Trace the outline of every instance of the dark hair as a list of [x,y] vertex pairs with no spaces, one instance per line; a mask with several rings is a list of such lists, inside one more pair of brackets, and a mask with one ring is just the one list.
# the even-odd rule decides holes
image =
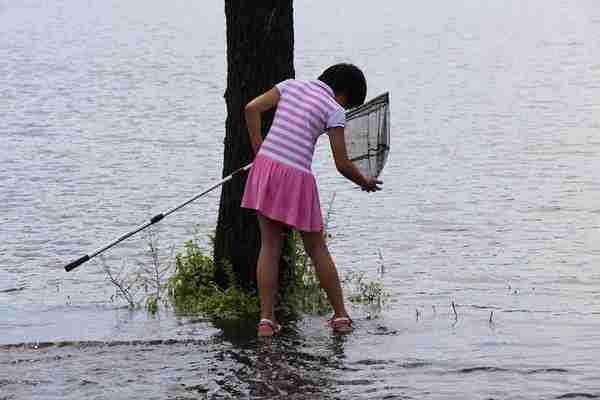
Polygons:
[[362,71],[354,65],[346,63],[341,63],[329,67],[317,78],[326,84],[333,90],[335,95],[344,95],[348,101],[344,108],[352,108],[360,105],[364,103],[367,89],[366,80]]

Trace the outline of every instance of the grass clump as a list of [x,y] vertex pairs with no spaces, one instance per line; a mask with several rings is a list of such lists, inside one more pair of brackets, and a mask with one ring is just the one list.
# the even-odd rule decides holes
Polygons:
[[[260,314],[260,305],[257,289],[242,288],[230,264],[224,263],[226,281],[224,286],[218,285],[215,280],[216,265],[214,261],[200,245],[197,240],[191,240],[186,242],[181,252],[173,256],[173,250],[169,256],[161,256],[156,233],[151,230],[147,238],[148,248],[146,261],[137,263],[136,269],[125,271],[123,267],[119,272],[112,270],[104,261],[104,268],[107,278],[115,287],[115,295],[111,296],[111,301],[120,300],[126,302],[130,308],[144,308],[153,315],[162,307],[172,307],[178,312],[185,314],[201,314],[206,317],[217,320],[255,320]],[[321,287],[316,272],[304,250],[300,234],[294,230],[285,242],[283,252],[283,263],[289,267],[280,269],[278,300],[276,304],[276,312],[282,319],[296,319],[303,314],[322,315],[333,312],[325,292]],[[381,255],[380,280],[370,281],[364,272],[352,272],[345,274],[342,284],[346,297],[352,304],[369,306],[369,315],[377,316],[387,297],[382,282],[384,268]]]
[[106,277],[115,287],[115,294],[110,297],[112,302],[120,300],[126,302],[128,308],[134,309],[143,307],[152,314],[156,314],[161,305],[168,305],[168,296],[166,295],[167,279],[172,269],[172,255],[167,257],[162,256],[159,248],[157,234],[154,230],[149,229],[146,234],[146,241],[148,245],[145,261],[138,261],[132,271],[124,265],[117,271],[109,266],[105,258],[101,257],[103,267]]
[[[176,310],[185,313],[200,313],[211,318],[222,319],[256,319],[260,312],[260,304],[257,291],[242,288],[229,264],[225,263],[224,268],[227,280],[225,289],[218,285],[214,279],[216,266],[213,259],[205,254],[196,241],[189,241],[185,243],[184,251],[176,256],[174,275],[169,279],[169,295]],[[286,241],[284,251],[285,263],[293,267],[280,269],[280,288],[275,312],[283,318],[293,318],[300,313],[323,314],[331,310],[324,291],[320,287],[318,279],[304,252],[299,233],[293,232],[290,240]]]
[[357,304],[371,305],[381,307],[383,306],[388,296],[384,289],[383,285],[381,281],[368,281],[364,272],[350,272],[345,275],[343,282],[343,286],[348,292],[347,297],[350,302]]
[[214,282],[215,264],[212,258],[205,255],[196,241],[189,241],[185,243],[183,254],[177,254],[175,261],[175,271],[168,284],[170,297],[173,304],[178,311],[186,313],[199,313],[221,319],[240,319],[255,318],[259,313],[260,308],[257,294],[255,290],[246,290],[241,288],[234,275],[230,265],[225,264],[228,287],[224,289]]
[[[169,294],[173,304],[178,311],[186,313],[201,313],[208,317],[219,319],[256,319],[260,312],[260,304],[257,291],[241,288],[230,266],[225,263],[225,269],[228,286],[224,289],[214,282],[215,265],[214,260],[205,254],[196,241],[188,241],[185,245],[184,251],[176,257],[174,274],[169,280]],[[325,293],[321,287],[316,273],[303,247],[300,234],[294,231],[284,247],[283,252],[286,262],[292,268],[280,269],[280,287],[275,312],[283,319],[296,318],[303,314],[323,315],[333,311]],[[356,305],[370,306],[370,315],[377,315],[388,296],[384,289],[382,281],[383,263],[380,269],[380,279],[376,281],[369,280],[364,272],[346,274],[341,284],[349,301]]]
[[374,280],[369,280],[365,272],[350,272],[346,273],[342,282],[348,300],[355,305],[363,305],[368,307],[369,311],[368,316],[372,318],[378,316],[390,296],[385,290],[383,283],[383,279],[385,272],[385,267],[381,251],[378,251],[380,264],[378,270],[378,279]]

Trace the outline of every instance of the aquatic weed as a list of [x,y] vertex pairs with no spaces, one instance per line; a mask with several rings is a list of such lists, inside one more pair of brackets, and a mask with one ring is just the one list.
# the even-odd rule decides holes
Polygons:
[[385,265],[383,261],[383,257],[380,250],[378,252],[380,265],[378,269],[379,277],[375,280],[369,280],[365,272],[357,272],[351,271],[346,273],[342,282],[343,288],[347,293],[346,295],[350,302],[356,305],[364,305],[369,307],[369,316],[373,318],[379,315],[390,296],[385,290],[383,283],[383,277],[385,273]]
[[174,273],[170,278],[168,284],[170,298],[177,311],[185,313],[200,313],[214,318],[233,319],[255,318],[259,311],[258,297],[255,290],[245,290],[241,288],[236,279],[230,264],[226,262],[223,264],[228,282],[227,288],[222,288],[214,281],[215,269],[215,264],[212,258],[204,254],[197,241],[191,240],[185,243],[184,251],[176,256]]
[[[125,300],[130,308],[137,308],[143,304],[146,310],[152,314],[157,313],[161,306],[172,306],[177,312],[187,314],[201,314],[216,320],[254,320],[259,317],[260,305],[257,290],[242,287],[231,266],[226,259],[223,265],[226,280],[225,285],[218,285],[215,279],[216,266],[213,258],[207,255],[210,252],[202,247],[197,239],[187,241],[184,245],[182,251],[173,256],[173,248],[170,255],[162,256],[157,233],[150,229],[147,236],[148,249],[146,253],[148,260],[137,263],[137,268],[125,274],[124,267],[116,274],[104,262],[104,268],[108,279],[116,287],[116,293],[111,299],[119,298]],[[290,240],[286,241],[282,253],[286,263],[293,268],[280,270],[280,287],[276,309],[277,314],[284,319],[297,319],[303,314],[323,315],[333,311],[325,293],[321,287],[317,274],[304,249],[300,233],[293,231]],[[377,314],[387,297],[381,281],[369,281],[364,273],[350,273],[342,281],[342,286],[350,302],[378,307]],[[380,276],[384,273],[383,259],[379,251],[381,263]],[[326,221],[326,227],[330,215],[328,211]],[[330,234],[326,232],[326,238],[332,238]]]
[[154,315],[158,310],[160,305],[168,305],[168,297],[164,294],[167,288],[168,278],[172,271],[173,249],[170,256],[162,256],[160,250],[157,232],[150,228],[146,233],[146,240],[148,247],[145,255],[150,260],[145,262],[138,261],[133,271],[130,266],[124,265],[116,273],[108,264],[105,258],[101,257],[104,270],[107,278],[115,287],[116,293],[111,297],[111,301],[118,299],[124,300],[127,304],[129,308],[137,308],[144,304],[146,310]]

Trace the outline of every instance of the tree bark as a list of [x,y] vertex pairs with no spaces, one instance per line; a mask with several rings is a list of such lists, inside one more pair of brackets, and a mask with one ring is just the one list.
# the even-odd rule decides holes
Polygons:
[[[227,30],[227,88],[224,95],[227,106],[226,130],[224,144],[223,177],[252,161],[253,154],[244,118],[244,107],[252,99],[270,89],[275,84],[285,79],[294,77],[293,56],[293,0],[263,0],[259,1],[237,0],[225,0],[225,10]],[[224,287],[228,283],[222,267],[225,261],[231,265],[240,283],[245,287],[254,287],[256,280],[256,263],[260,246],[260,236],[255,211],[240,208],[246,176],[239,176],[222,186],[217,227],[214,244],[214,259],[218,266],[215,281]],[[266,133],[273,115],[265,115],[263,119],[263,138]]]

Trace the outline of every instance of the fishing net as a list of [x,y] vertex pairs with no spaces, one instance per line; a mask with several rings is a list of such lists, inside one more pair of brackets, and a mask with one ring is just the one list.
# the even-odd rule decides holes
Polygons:
[[360,106],[348,111],[346,114],[345,136],[346,140],[347,152],[350,159],[364,176],[375,178],[379,176],[387,160],[389,151],[390,133],[390,129],[389,92],[376,97]]

